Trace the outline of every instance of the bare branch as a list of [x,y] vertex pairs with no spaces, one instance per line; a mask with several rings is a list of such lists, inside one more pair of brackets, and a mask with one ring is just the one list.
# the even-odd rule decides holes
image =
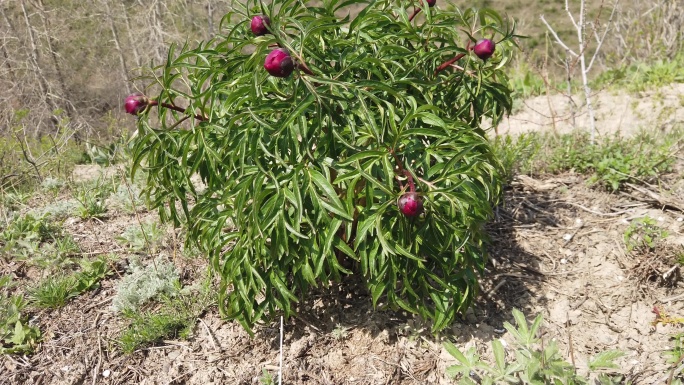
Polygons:
[[572,14],[569,9],[569,0],[565,0],[565,10],[567,13],[573,25],[577,30],[579,27]]
[[555,31],[549,24],[545,19],[543,15],[541,15],[540,18],[554,38],[563,48],[571,54],[576,57],[578,57],[578,54],[576,53],[567,46],[559,37]]
[[598,45],[595,50],[591,60],[586,69],[587,73],[591,68],[595,60],[599,53],[602,45],[605,40],[607,34],[610,29],[611,24],[616,11],[619,0],[616,0],[613,6],[613,8],[605,29],[602,36],[598,42]]

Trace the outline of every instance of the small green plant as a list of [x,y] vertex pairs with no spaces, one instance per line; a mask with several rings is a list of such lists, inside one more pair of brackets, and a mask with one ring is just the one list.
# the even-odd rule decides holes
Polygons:
[[[514,352],[507,359],[507,353],[503,343],[499,340],[492,341],[492,348],[495,361],[493,365],[481,361],[473,346],[463,353],[449,341],[444,344],[447,351],[459,362],[447,368],[447,375],[454,377],[459,377],[459,384],[499,384],[504,383],[517,384],[521,383],[528,384],[590,384],[589,379],[578,375],[575,368],[562,358],[555,341],[542,341],[538,334],[543,321],[543,315],[538,315],[530,325],[520,310],[514,309],[513,314],[517,326],[507,322],[503,325],[514,339]],[[598,354],[589,361],[588,368],[591,373],[601,370],[618,368],[614,361],[625,354],[615,350],[609,350]],[[602,373],[597,375],[601,384],[607,384],[611,382],[610,376]]]
[[106,258],[101,258],[94,261],[84,260],[80,262],[81,267],[81,271],[73,274],[52,276],[48,276],[33,288],[29,290],[29,299],[31,304],[39,308],[49,308],[54,309],[62,307],[71,299],[86,291],[92,290],[98,286],[100,281],[108,275],[108,264]]
[[129,158],[129,149],[128,144],[131,140],[127,134],[123,134],[107,145],[99,145],[87,143],[82,154],[81,162],[96,164],[105,167],[124,161]]
[[83,184],[76,189],[76,194],[75,198],[80,204],[77,210],[78,215],[83,219],[98,218],[103,218],[107,211],[106,200],[111,193],[112,188],[110,183],[106,183],[102,178],[96,181],[95,185]]
[[123,233],[119,236],[116,239],[127,246],[133,251],[137,252],[149,250],[152,254],[156,252],[164,236],[164,229],[155,221],[142,224],[142,226],[137,224],[127,227]]
[[41,332],[37,327],[29,325],[26,316],[21,313],[27,304],[24,297],[20,295],[9,295],[7,290],[13,286],[12,280],[10,276],[2,275],[0,278],[0,354],[24,354],[32,352],[34,348],[41,338]]
[[81,251],[79,246],[71,235],[68,234],[61,237],[55,239],[54,244],[55,251],[58,257],[63,258],[70,256]]
[[615,88],[625,89],[630,92],[640,92],[677,83],[684,83],[684,54],[680,53],[670,60],[659,60],[648,62],[634,63],[617,68],[604,71],[593,81],[595,88],[602,88],[608,86]]
[[642,249],[653,250],[656,246],[658,241],[668,236],[667,232],[659,227],[656,220],[648,216],[647,216],[633,220],[625,231],[623,237],[627,250],[630,251]]
[[113,199],[117,204],[121,208],[127,213],[131,214],[145,207],[145,203],[141,193],[141,188],[137,184],[129,183],[130,184],[123,183],[118,186],[116,192],[112,196]]
[[57,237],[50,243],[43,243],[40,248],[40,252],[34,254],[31,259],[31,263],[44,269],[62,268],[74,263],[73,257],[81,252],[81,250],[79,246],[70,234],[64,234],[64,235]]
[[333,330],[332,329],[331,336],[336,340],[340,340],[345,339],[348,335],[349,328],[343,326],[339,324],[337,324]]
[[14,218],[0,233],[0,240],[6,242],[10,242],[14,240],[34,241],[43,242],[49,240],[61,234],[60,228],[54,224],[50,222],[46,216],[36,216],[29,214]]
[[682,248],[678,251],[675,254],[675,259],[680,265],[684,265],[684,246],[682,246]]
[[125,330],[119,338],[120,346],[124,353],[129,354],[133,352],[140,347],[152,344],[164,338],[186,338],[190,335],[193,325],[187,316],[174,311],[170,312],[154,313],[149,312],[141,313],[129,310],[123,313],[124,317],[129,319],[131,322],[130,326]]
[[538,75],[536,71],[528,66],[525,61],[520,60],[518,64],[522,68],[516,68],[511,76],[511,85],[514,91],[513,95],[515,99],[524,99],[544,94],[546,91],[546,85],[543,78]]
[[65,187],[66,183],[62,180],[57,178],[50,177],[46,177],[41,183],[40,188],[45,191],[52,192],[54,193],[57,192],[64,187]]
[[78,295],[75,289],[76,285],[76,280],[73,276],[65,275],[51,276],[45,278],[34,287],[28,290],[28,297],[32,305],[41,308],[55,309],[62,307],[72,298]]
[[259,378],[259,383],[262,385],[275,385],[276,383],[274,377],[266,368],[262,368],[262,374]]
[[82,205],[76,199],[66,199],[57,201],[42,207],[31,210],[31,213],[36,216],[45,216],[53,220],[60,221],[79,212]]
[[78,294],[98,288],[101,281],[107,277],[110,273],[109,266],[109,262],[112,256],[103,256],[94,260],[83,259],[79,263],[81,270],[75,275],[76,283],[74,289]]
[[11,210],[16,210],[24,206],[28,200],[34,194],[30,191],[23,191],[14,189],[11,191],[4,191],[0,196],[0,200],[3,206],[7,207]]
[[46,215],[36,216],[29,214],[13,218],[7,226],[0,230],[0,251],[4,256],[22,259],[29,259],[40,252],[40,247],[41,243],[53,240],[61,236],[62,230],[56,225],[50,222]]
[[671,349],[664,352],[666,358],[668,363],[672,364],[676,364],[680,362],[680,361],[684,355],[684,332],[680,332],[672,336],[671,338],[673,345]]
[[130,321],[129,326],[123,331],[118,340],[121,348],[126,354],[131,353],[140,348],[153,344],[162,339],[169,338],[188,338],[198,318],[215,299],[211,289],[210,280],[206,279],[199,287],[186,287],[182,288],[178,285],[178,289],[173,296],[165,295],[159,295],[161,306],[153,311],[141,311],[137,309],[127,308],[121,312],[122,316]]
[[116,295],[112,303],[112,308],[118,312],[126,310],[136,311],[143,304],[152,299],[163,295],[171,297],[179,292],[179,276],[175,266],[171,263],[160,257],[153,263],[146,266],[143,265],[139,258],[133,256],[129,262],[129,273],[123,277],[118,286]]
[[510,182],[515,174],[520,173],[525,174],[529,173],[532,167],[532,163],[540,148],[541,144],[540,140],[537,134],[532,134],[524,133],[515,137],[509,135],[497,136],[494,140],[494,150],[497,155],[502,166],[502,175],[505,181]]

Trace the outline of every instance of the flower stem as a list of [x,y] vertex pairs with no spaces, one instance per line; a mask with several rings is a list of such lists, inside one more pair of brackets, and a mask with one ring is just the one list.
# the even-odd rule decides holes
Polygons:
[[422,9],[420,7],[416,7],[413,12],[410,16],[408,20],[410,22],[416,17],[418,13],[420,13]]
[[297,63],[297,68],[299,69],[308,75],[313,76],[314,76],[314,74],[312,70],[302,61],[300,60],[298,64]]
[[[443,63],[435,70],[434,75],[438,75],[437,74],[453,64],[454,63],[462,58],[467,54],[465,53],[459,53],[459,54]],[[466,46],[466,51],[468,51],[472,50],[471,43],[469,40]]]
[[409,186],[409,191],[413,193],[415,193],[415,186],[414,182],[413,177],[408,170],[404,170],[404,174],[407,178]]
[[450,59],[438,66],[434,73],[436,75],[451,65],[465,56],[465,53],[461,53]]
[[[186,113],[187,109],[168,103],[162,102],[161,105],[158,101],[154,100],[150,100],[148,103],[149,106],[159,106],[176,111],[184,113]],[[198,114],[194,114],[194,118],[200,121],[204,121],[208,120],[207,118]]]

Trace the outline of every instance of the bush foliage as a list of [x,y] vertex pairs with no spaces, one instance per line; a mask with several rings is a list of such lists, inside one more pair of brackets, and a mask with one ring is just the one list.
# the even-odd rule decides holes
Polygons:
[[[188,226],[188,241],[207,253],[222,279],[219,295],[220,312],[251,330],[256,322],[281,311],[287,316],[309,288],[328,284],[348,274],[358,274],[365,279],[374,304],[404,309],[432,320],[434,331],[443,329],[472,301],[485,260],[483,226],[501,192],[500,168],[481,126],[484,117],[496,123],[511,107],[510,91],[502,69],[513,54],[514,27],[492,10],[461,10],[409,1],[307,1],[277,0],[267,5],[254,1],[234,2],[232,12],[224,16],[219,36],[196,47],[171,47],[167,62],[153,69],[151,88],[160,89],[140,116],[133,154],[135,168],[148,172],[145,193],[164,220]],[[296,65],[293,74],[284,78],[273,77],[263,68],[267,53],[279,47],[288,49]],[[403,217],[396,204],[399,197],[413,188],[424,203],[424,212],[415,218]],[[483,61],[469,50],[480,38],[491,38],[497,46],[493,57]],[[250,30],[251,17],[263,14],[270,18],[269,33],[256,37]],[[206,189],[200,191],[190,178],[198,173]],[[362,9],[354,16],[348,11],[352,5]],[[414,4],[421,11],[414,19]]]

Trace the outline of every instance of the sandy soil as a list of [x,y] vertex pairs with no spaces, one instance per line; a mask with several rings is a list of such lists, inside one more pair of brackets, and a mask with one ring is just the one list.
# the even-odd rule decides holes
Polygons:
[[[642,129],[658,129],[665,130],[684,122],[684,83],[676,83],[663,88],[632,94],[621,91],[611,91],[607,90],[597,91],[592,94],[592,101],[595,111],[595,126],[599,135],[618,133],[628,135]],[[516,102],[515,113],[503,121],[497,129],[500,134],[515,134],[532,131],[546,130],[566,133],[574,128],[589,129],[589,119],[583,96],[574,94],[572,100],[564,95],[544,95]]]

